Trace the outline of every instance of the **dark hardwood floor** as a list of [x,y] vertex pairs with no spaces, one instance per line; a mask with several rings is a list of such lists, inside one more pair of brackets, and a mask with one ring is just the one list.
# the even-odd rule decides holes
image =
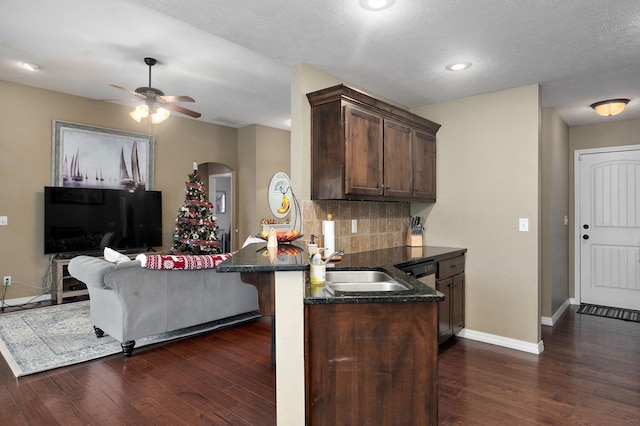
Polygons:
[[439,357],[439,420],[441,425],[640,425],[640,323],[576,314],[577,307],[571,306],[554,327],[542,326],[545,351],[539,356],[463,339],[459,339]]
[[[270,322],[264,318],[250,323],[175,342],[138,349],[130,359],[117,355],[15,380],[5,360],[0,360],[0,425],[147,424],[182,425],[271,425],[275,424],[275,373],[270,361]],[[440,425],[640,425],[640,324],[576,314],[573,306],[553,328],[543,327],[544,353],[539,356],[458,338],[439,357],[439,405]]]

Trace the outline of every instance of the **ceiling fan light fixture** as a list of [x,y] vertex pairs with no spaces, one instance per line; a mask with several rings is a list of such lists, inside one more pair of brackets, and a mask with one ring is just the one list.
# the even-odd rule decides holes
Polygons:
[[149,109],[147,105],[143,105],[138,106],[131,112],[129,114],[135,121],[140,122],[142,118],[146,118],[149,114]]
[[611,116],[616,115],[622,113],[626,106],[630,100],[628,99],[613,99],[597,102],[590,105],[595,111],[598,115],[603,116]]
[[158,124],[162,122],[167,119],[170,115],[170,111],[169,110],[162,107],[158,107],[152,115],[151,113],[151,122],[155,124]]

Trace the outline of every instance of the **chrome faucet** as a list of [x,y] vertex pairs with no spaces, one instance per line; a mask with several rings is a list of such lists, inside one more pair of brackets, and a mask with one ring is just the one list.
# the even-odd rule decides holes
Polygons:
[[344,255],[345,254],[344,250],[338,250],[328,255],[330,256],[326,256],[326,258],[324,261],[325,265],[326,264],[334,257],[339,255],[340,256]]

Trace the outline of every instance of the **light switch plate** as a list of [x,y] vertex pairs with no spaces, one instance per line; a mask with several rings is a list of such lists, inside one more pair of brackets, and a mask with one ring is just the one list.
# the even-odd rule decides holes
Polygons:
[[8,224],[8,217],[6,216],[0,216],[0,226],[7,226]]
[[528,218],[519,218],[519,231],[524,232],[528,232]]

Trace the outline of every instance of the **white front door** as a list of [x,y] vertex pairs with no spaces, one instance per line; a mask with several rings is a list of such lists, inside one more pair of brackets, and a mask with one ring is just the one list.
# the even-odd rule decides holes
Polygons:
[[579,213],[577,218],[579,226],[580,250],[580,294],[580,302],[623,308],[640,310],[640,150],[623,150],[607,152],[580,153],[576,165],[579,180]]

